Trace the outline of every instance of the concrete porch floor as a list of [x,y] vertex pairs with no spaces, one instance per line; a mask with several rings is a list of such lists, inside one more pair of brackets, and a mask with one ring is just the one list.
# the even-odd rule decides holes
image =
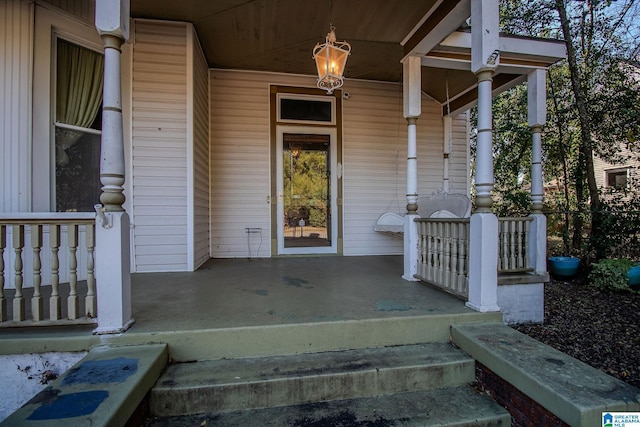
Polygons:
[[420,282],[410,282],[402,279],[402,258],[398,256],[372,256],[368,257],[311,257],[247,259],[212,259],[194,273],[154,273],[134,274],[132,280],[133,313],[136,321],[130,332],[145,332],[169,330],[186,330],[370,319],[394,317],[465,313],[471,312],[462,301]]
[[148,343],[168,343],[172,357],[177,360],[193,360],[309,352],[439,341],[447,342],[451,324],[501,321],[501,313],[478,313],[466,307],[463,301],[420,282],[410,282],[402,279],[402,257],[396,256],[332,257],[332,256],[258,259],[211,259],[196,272],[160,273],[140,273],[132,275],[132,309],[135,323],[126,333],[94,336],[91,327],[27,328],[0,330],[0,353],[9,354],[54,351],[84,351],[95,345],[136,345]]

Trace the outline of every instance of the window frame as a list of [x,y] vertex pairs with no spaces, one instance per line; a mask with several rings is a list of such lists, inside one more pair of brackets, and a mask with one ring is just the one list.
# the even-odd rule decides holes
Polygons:
[[[605,187],[608,188],[622,189],[627,188],[628,184],[629,174],[629,168],[618,168],[612,169],[605,170]],[[625,181],[624,185],[620,185],[620,186],[615,183],[615,177],[623,174],[624,172],[625,177]],[[613,178],[614,183],[611,185],[611,178]]]
[[[276,119],[278,123],[305,124],[315,125],[336,126],[336,101],[335,97],[329,97],[323,96],[302,94],[284,93],[281,92],[276,94]],[[309,120],[287,119],[282,118],[281,103],[283,99],[305,101],[322,102],[329,103],[331,107],[331,121]]]
[[38,212],[56,212],[55,175],[55,130],[56,126],[55,113],[55,107],[57,44],[57,39],[61,38],[76,45],[104,54],[103,44],[95,27],[64,14],[36,4],[35,11],[33,77],[33,91],[32,95],[33,113],[32,144],[31,148],[32,166],[31,176],[32,180],[32,210]]

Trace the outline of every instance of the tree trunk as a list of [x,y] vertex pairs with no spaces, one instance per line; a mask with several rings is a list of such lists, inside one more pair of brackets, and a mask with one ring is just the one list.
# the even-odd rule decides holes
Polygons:
[[[549,80],[554,110],[555,110],[555,123],[558,129],[558,152],[562,165],[563,181],[562,179],[563,191],[565,200],[563,216],[564,220],[564,227],[562,235],[563,243],[563,252],[566,256],[570,254],[569,236],[570,224],[570,203],[569,182],[569,178],[567,160],[567,154],[564,148],[565,137],[563,128],[561,124],[565,122],[561,116],[560,109],[558,103],[558,97],[556,92],[552,73],[548,73]],[[582,232],[582,227],[580,227],[580,235]],[[555,178],[559,181],[558,177]]]
[[[555,5],[559,16],[567,50],[567,56],[572,88],[574,94],[579,117],[581,138],[580,149],[580,154],[581,160],[579,163],[584,165],[590,200],[592,218],[591,225],[591,231],[592,237],[600,237],[600,203],[599,194],[596,182],[593,161],[593,151],[589,119],[583,85],[576,57],[576,53],[567,16],[565,2],[564,0],[555,0]],[[578,199],[578,207],[587,201]],[[600,258],[601,253],[596,253],[596,257]],[[578,182],[576,182],[576,189],[580,188]]]

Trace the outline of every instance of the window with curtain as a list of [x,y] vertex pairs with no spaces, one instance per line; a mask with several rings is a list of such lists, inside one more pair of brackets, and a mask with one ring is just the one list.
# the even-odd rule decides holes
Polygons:
[[102,54],[59,38],[56,44],[55,132],[55,209],[59,212],[82,212],[93,211],[93,205],[99,202],[101,184],[99,177],[101,126],[102,122],[102,98],[104,61]]

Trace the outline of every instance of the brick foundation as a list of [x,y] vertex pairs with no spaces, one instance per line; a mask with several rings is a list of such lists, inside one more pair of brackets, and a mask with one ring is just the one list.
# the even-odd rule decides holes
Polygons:
[[512,423],[512,427],[532,427],[536,426],[555,427],[570,427],[565,423],[553,414],[509,383],[481,364],[476,361],[476,379],[477,385],[481,391],[487,392],[495,401],[506,409],[511,415]]

